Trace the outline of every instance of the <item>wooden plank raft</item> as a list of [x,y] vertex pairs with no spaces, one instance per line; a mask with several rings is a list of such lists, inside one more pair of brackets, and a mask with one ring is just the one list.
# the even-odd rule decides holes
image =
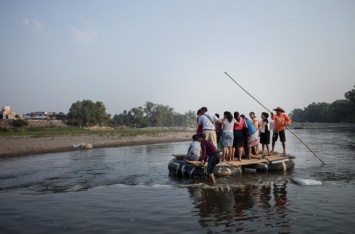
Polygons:
[[[240,166],[251,165],[261,163],[267,163],[273,161],[281,160],[287,158],[288,158],[277,152],[273,152],[270,156],[260,155],[266,157],[262,159],[242,159],[242,161],[236,161],[238,160],[230,161],[223,161],[225,162],[220,161],[220,163],[215,166],[236,166],[234,167]],[[186,161],[196,166],[200,166],[200,161]]]

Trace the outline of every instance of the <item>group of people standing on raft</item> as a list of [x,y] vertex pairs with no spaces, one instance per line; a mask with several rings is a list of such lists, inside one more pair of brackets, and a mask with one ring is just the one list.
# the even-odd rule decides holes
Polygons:
[[[205,167],[206,160],[208,161],[206,173],[215,185],[215,180],[213,171],[215,166],[220,162],[218,144],[221,146],[222,156],[222,161],[228,160],[233,161],[236,156],[238,161],[242,160],[243,149],[245,152],[245,158],[250,159],[255,158],[260,159],[266,156],[258,156],[258,152],[259,136],[262,147],[262,155],[266,147],[267,156],[274,151],[275,144],[279,136],[283,149],[283,155],[286,156],[285,147],[286,138],[285,133],[285,126],[289,126],[292,120],[286,115],[284,110],[280,107],[275,108],[276,114],[271,113],[271,119],[274,120],[274,125],[272,139],[272,148],[270,152],[269,147],[270,141],[269,114],[262,111],[260,123],[253,112],[249,112],[250,119],[236,112],[232,115],[230,111],[225,111],[222,119],[219,118],[218,114],[213,114],[209,113],[207,107],[203,107],[197,111],[197,121],[198,127],[196,133],[192,136],[193,141],[190,145],[185,159],[193,161],[201,161],[201,167]],[[229,153],[229,159],[227,159],[227,149]]]

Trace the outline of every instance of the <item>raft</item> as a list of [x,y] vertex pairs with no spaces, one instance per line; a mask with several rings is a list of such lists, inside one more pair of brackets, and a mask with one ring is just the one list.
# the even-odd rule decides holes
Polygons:
[[[259,172],[288,171],[293,169],[295,165],[292,158],[296,158],[292,155],[283,156],[281,153],[274,152],[269,156],[261,155],[262,159],[244,159],[241,161],[231,161],[219,162],[214,169],[214,174],[218,177],[235,176],[239,175],[243,173],[252,172],[257,173]],[[196,177],[201,177],[205,176],[205,172],[200,166],[200,161],[186,161],[184,155],[172,155],[175,157],[169,162],[168,166],[169,172],[175,175],[185,177],[191,178]]]
[[288,171],[294,168],[295,165],[292,159],[294,157],[288,156],[285,157],[280,155],[274,155],[265,157],[266,161],[260,162],[258,162],[254,164],[250,164],[243,166],[243,171],[246,172],[263,172],[284,171]]
[[[205,176],[205,174],[204,169],[203,169],[199,166],[201,162],[197,161],[189,161],[185,160],[184,155],[172,155],[176,158],[174,158],[169,162],[168,166],[169,172],[175,175],[185,177],[192,178],[197,177],[201,177]],[[214,171],[215,176],[220,177],[234,176],[238,175],[242,173],[242,169],[240,166],[236,166],[232,165],[222,162],[221,162],[215,166]]]

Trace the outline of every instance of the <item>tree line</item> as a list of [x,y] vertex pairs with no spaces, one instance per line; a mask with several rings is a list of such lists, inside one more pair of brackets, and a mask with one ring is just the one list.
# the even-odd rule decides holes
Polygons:
[[[116,114],[111,118],[110,114],[106,113],[105,105],[101,102],[94,102],[90,100],[83,100],[72,104],[67,115],[67,122],[72,125],[81,126],[92,126],[96,125],[118,127],[133,127],[137,128],[152,127],[196,127],[196,113],[191,110],[183,114],[175,112],[173,108],[167,105],[155,104],[148,101],[142,106],[135,107],[130,110],[125,110],[120,114]],[[321,103],[312,103],[303,109],[295,109],[291,111],[290,116],[293,122],[304,122],[335,123],[344,122],[355,123],[355,88],[344,94],[345,99],[337,100],[331,103],[319,102]]]
[[290,118],[291,116],[293,122],[308,122],[312,123],[316,122],[321,123],[341,123],[339,122],[355,123],[355,89],[352,89],[344,94],[345,99],[337,100],[331,103],[321,102],[317,103],[313,102],[303,109],[294,109],[290,114]]
[[147,101],[144,106],[135,107],[128,111],[124,110],[121,114],[115,114],[111,119],[111,115],[106,113],[106,108],[102,102],[94,102],[90,100],[83,100],[72,104],[69,110],[67,122],[72,125],[81,126],[94,126],[94,125],[118,127],[133,127],[137,128],[150,127],[181,127],[196,126],[196,113],[192,111],[189,111],[184,114],[176,113],[173,108],[166,105],[156,104]]
[[186,127],[196,123],[196,115],[194,111],[189,111],[184,114],[176,113],[173,108],[167,105],[155,104],[151,102],[146,102],[144,106],[135,107],[128,111],[124,109],[123,113],[114,115],[110,123],[115,126],[141,127],[178,127]]

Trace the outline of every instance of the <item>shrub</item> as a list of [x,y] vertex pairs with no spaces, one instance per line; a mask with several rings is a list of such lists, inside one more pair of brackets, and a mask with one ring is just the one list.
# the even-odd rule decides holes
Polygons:
[[23,127],[28,125],[28,122],[26,120],[20,119],[13,119],[11,123],[12,126],[15,127]]

